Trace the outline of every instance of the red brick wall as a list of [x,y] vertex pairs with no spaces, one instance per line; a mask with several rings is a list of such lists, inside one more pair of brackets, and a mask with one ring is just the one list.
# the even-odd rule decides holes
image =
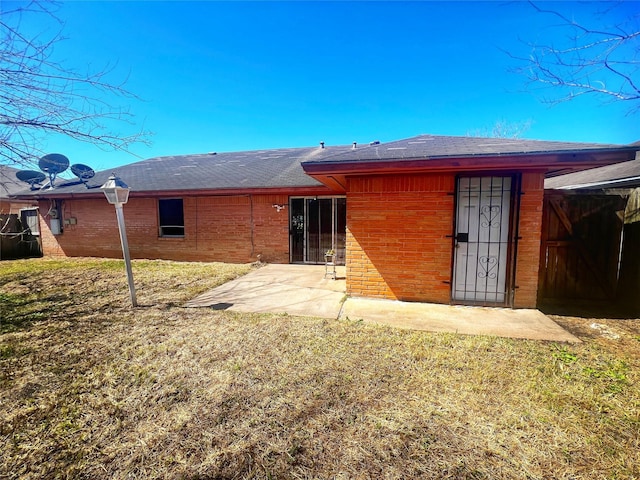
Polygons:
[[0,199],[0,214],[19,214],[21,209],[30,208],[37,205],[35,202],[27,201],[20,201],[5,199]]
[[0,199],[0,214],[5,214],[18,213],[13,210],[11,201],[7,199]]
[[450,285],[444,282],[450,281],[452,240],[446,236],[451,235],[453,227],[453,216],[455,175],[450,174],[377,177],[354,177],[349,179],[347,199],[347,293],[356,296],[364,296],[413,301],[448,303],[450,299]]
[[536,306],[542,223],[542,217],[544,186],[544,172],[534,172],[532,173],[523,173],[521,190],[523,194],[520,198],[519,235],[516,268],[516,273],[514,307],[521,308],[532,308]]
[[[240,263],[255,261],[259,256],[263,261],[277,263],[289,263],[288,207],[278,212],[272,204],[288,204],[288,197],[284,195],[255,195],[251,196],[183,197],[185,228],[184,238],[159,238],[158,229],[157,198],[131,198],[124,208],[124,213],[131,258],[167,259],[189,261],[222,261]],[[64,200],[62,210],[62,217],[65,224],[63,235],[51,235],[49,218],[45,216],[49,209],[48,200],[40,203],[44,255],[118,257],[122,256],[115,212],[113,207],[102,198],[81,200]],[[75,219],[75,224],[66,223],[71,218]]]
[[[350,295],[442,303],[450,303],[451,282],[455,175],[451,173],[403,176],[353,177],[349,179],[347,198],[347,291]],[[289,204],[287,195],[255,195],[251,196],[184,197],[185,238],[160,238],[158,234],[157,199],[132,197],[124,209],[132,258],[155,258],[190,261],[221,261],[241,263],[254,261],[259,257],[266,262],[289,263],[288,207],[278,212],[272,204]],[[65,225],[63,235],[52,236],[46,216],[50,204],[45,200],[40,205],[43,249],[44,255],[122,257],[114,208],[101,198],[85,200],[65,200],[62,209],[63,220],[76,219],[76,225]],[[536,303],[543,201],[543,173],[524,173],[522,180],[518,258],[516,265],[515,307],[534,307]]]
[[[455,174],[443,174],[378,177],[354,177],[349,179],[347,199],[347,293],[354,296],[366,296],[411,301],[422,301],[449,304],[451,296],[452,244],[454,218],[454,206]],[[544,173],[524,173],[523,177],[520,213],[520,237],[516,267],[516,286],[514,307],[536,307]]]
[[[255,255],[259,254],[262,261],[273,263],[289,263],[289,217],[288,196],[281,195],[275,196],[261,195],[263,196],[253,196],[254,241],[255,245]],[[286,205],[286,208],[282,209],[278,212],[273,204]]]

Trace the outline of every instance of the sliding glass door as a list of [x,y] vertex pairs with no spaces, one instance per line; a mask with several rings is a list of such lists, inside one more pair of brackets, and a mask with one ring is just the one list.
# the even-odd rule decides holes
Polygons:
[[292,263],[324,263],[324,255],[326,251],[333,249],[336,253],[336,259],[338,263],[344,264],[345,256],[346,228],[346,197],[300,197],[290,199],[290,254]]

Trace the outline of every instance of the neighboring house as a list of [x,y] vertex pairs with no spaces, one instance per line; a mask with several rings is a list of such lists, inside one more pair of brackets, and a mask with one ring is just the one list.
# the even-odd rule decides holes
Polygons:
[[[411,301],[529,307],[536,306],[540,252],[544,182],[545,174],[571,171],[632,160],[639,147],[631,146],[422,135],[400,141],[338,147],[324,146],[155,158],[113,169],[132,189],[129,202],[124,206],[131,257],[200,261],[299,263],[323,263],[325,250],[335,248],[339,260],[347,265],[347,294]],[[112,171],[97,172],[88,185],[58,179],[54,188],[25,193],[24,198],[37,198],[43,218],[43,243],[45,255],[121,257],[115,213],[99,189]]]
[[[640,285],[640,192],[640,153],[635,160],[550,178],[545,181],[545,206],[543,219],[542,254],[543,261],[540,268],[539,301],[544,304],[603,301],[610,305],[629,308],[634,313],[640,312],[640,297],[637,292]],[[640,147],[640,143],[633,146]]]
[[41,255],[39,236],[39,222],[37,208],[37,202],[32,199],[17,199],[13,196],[18,192],[24,191],[25,185],[16,178],[17,169],[4,165],[0,165],[0,260],[37,256]]
[[[640,186],[640,158],[632,161],[605,166],[549,178],[545,180],[545,189],[553,190],[578,191],[605,191],[615,189],[632,189]],[[634,144],[639,151],[640,149],[640,144]]]

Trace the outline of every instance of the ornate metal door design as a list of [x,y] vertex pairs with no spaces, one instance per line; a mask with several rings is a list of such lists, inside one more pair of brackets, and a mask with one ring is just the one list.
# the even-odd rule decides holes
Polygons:
[[454,301],[493,304],[506,302],[507,274],[511,196],[512,177],[459,177],[457,185],[456,223],[452,297]]

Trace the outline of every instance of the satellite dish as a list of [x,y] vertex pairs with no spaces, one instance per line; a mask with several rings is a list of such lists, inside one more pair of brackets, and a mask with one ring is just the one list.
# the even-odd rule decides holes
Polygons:
[[56,175],[66,170],[69,166],[69,159],[65,156],[61,154],[52,153],[44,156],[39,160],[39,167],[43,172]]
[[94,177],[95,173],[93,169],[87,165],[81,164],[73,164],[70,168],[73,174],[78,177],[85,186],[85,187],[89,188],[86,181]]
[[48,173],[50,181],[48,187],[53,188],[55,179],[58,173],[64,172],[69,166],[69,159],[61,154],[53,153],[43,156],[39,161],[39,167],[43,172]]
[[87,180],[93,178],[95,174],[94,170],[90,167],[86,165],[82,164],[75,164],[70,167],[73,174],[82,180]]
[[22,170],[17,172],[16,171],[16,176],[20,181],[30,184],[31,189],[35,189],[35,185],[40,183],[46,179],[46,175],[41,172],[30,170]]

